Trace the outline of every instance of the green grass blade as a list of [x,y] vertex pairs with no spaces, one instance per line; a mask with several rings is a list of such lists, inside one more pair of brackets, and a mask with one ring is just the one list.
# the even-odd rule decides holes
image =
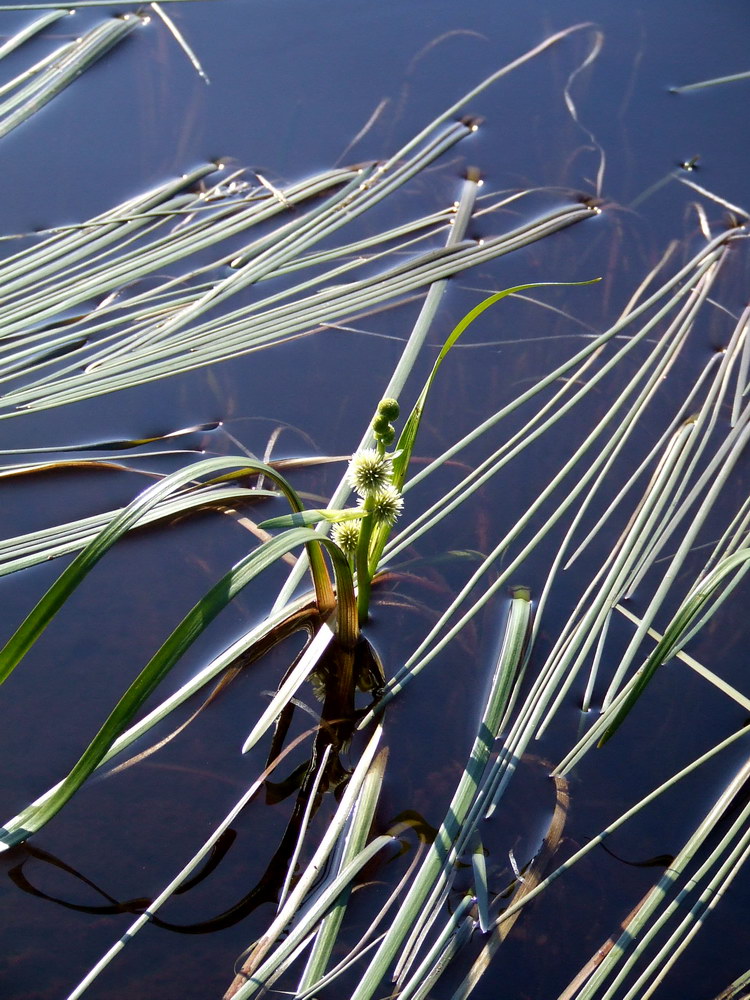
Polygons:
[[[0,840],[5,848],[20,842],[39,829],[62,808],[102,760],[117,738],[129,724],[140,707],[193,642],[228,603],[256,576],[294,548],[306,543],[325,544],[331,552],[336,570],[341,601],[349,604],[349,615],[340,614],[340,628],[346,629],[353,621],[356,629],[356,606],[348,563],[334,544],[316,535],[311,529],[295,528],[265,543],[238,563],[194,606],[143,669],[121,698],[79,760],[53,794],[41,805],[33,805],[19,814],[13,825],[0,829]],[[356,642],[356,634],[346,636],[345,641]],[[343,597],[348,575],[350,593]]]
[[[98,766],[104,766],[146,734],[178,707],[182,705],[240,657],[252,651],[254,647],[266,645],[275,634],[290,635],[290,623],[297,623],[299,629],[310,627],[319,617],[310,595],[291,603],[280,612],[273,613],[234,642],[183,685],[121,734],[113,743]],[[60,782],[50,788],[30,804],[35,807],[43,806],[60,788]],[[10,830],[18,826],[18,814],[5,825]]]
[[[660,666],[674,656],[709,602],[732,574],[750,561],[750,549],[742,549],[721,561],[708,577],[699,583],[684,601],[665,630],[663,637],[636,676],[626,698],[618,702],[615,711],[604,713],[602,720],[606,727],[599,741],[600,747],[611,738],[629,713]],[[737,581],[736,576],[734,581],[729,582],[728,591]]]
[[[589,281],[566,283],[544,282],[519,285],[498,292],[486,298],[466,314],[455,327],[445,342],[439,354],[414,406],[405,423],[396,446],[396,456],[393,462],[393,483],[399,489],[403,489],[409,465],[429,392],[444,359],[467,328],[485,311],[497,302],[510,295],[533,288],[572,284],[576,285],[591,284],[601,280],[597,278]],[[370,570],[371,576],[377,568],[391,531],[391,525],[383,524],[376,529],[371,545]]]
[[69,11],[65,9],[58,9],[51,12],[38,18],[16,33],[0,46],[0,60],[4,58],[17,48],[50,25],[54,23],[58,20],[69,15]]
[[[227,467],[242,471],[233,474],[259,473],[267,476],[278,485],[294,508],[302,510],[302,503],[290,484],[275,470],[263,463],[242,458],[216,458],[202,461],[172,474],[145,491],[112,520],[84,549],[66,569],[29,614],[0,651],[0,684],[7,678],[81,581],[117,540],[140,521],[145,514],[153,509],[158,502],[167,498],[179,488],[199,477]],[[227,477],[220,477],[214,482],[219,482]]]
[[266,530],[277,529],[287,529],[292,527],[311,526],[321,523],[340,523],[345,521],[361,519],[364,515],[365,511],[354,508],[343,509],[327,508],[328,509],[308,510],[289,515],[284,515],[263,521],[258,526]]
[[402,453],[394,460],[394,482],[400,489],[404,485],[406,474],[418,431],[427,397],[442,362],[463,333],[481,314],[497,302],[510,295],[533,288],[591,284],[598,282],[599,277],[589,281],[577,282],[541,282],[519,285],[505,289],[486,298],[467,313],[454,328],[441,349],[425,384],[404,426],[395,449]]
[[511,603],[504,643],[504,654],[499,660],[469,760],[438,833],[394,921],[360,982],[353,992],[351,1000],[369,1000],[376,991],[400,945],[414,924],[419,922],[424,903],[431,891],[456,840],[460,834],[478,788],[509,699],[515,677],[525,658],[531,613],[529,593],[518,591]]
[[[373,820],[384,778],[388,755],[387,748],[380,751],[367,772],[349,821],[348,829],[343,832],[344,844],[337,870],[341,871],[364,849]],[[345,890],[331,911],[322,921],[297,991],[299,995],[315,987],[316,983],[324,976],[346,911],[349,893]]]
[[[394,370],[380,398],[398,398],[423,346],[446,286],[446,279],[440,279],[430,285],[425,300]],[[448,234],[446,246],[453,246],[463,241],[475,205],[478,187],[478,179],[471,170],[462,187],[455,220]],[[275,604],[275,609],[289,599],[304,572],[304,566],[299,566],[292,571]],[[334,508],[343,506],[351,494],[351,487],[345,474],[332,494],[331,504]],[[373,446],[374,437],[369,425],[354,452]]]

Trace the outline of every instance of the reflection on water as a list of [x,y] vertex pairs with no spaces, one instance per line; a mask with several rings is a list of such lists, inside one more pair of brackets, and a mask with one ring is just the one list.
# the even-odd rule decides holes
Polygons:
[[[609,327],[673,240],[670,274],[700,249],[706,233],[732,229],[747,218],[747,80],[684,93],[669,88],[745,70],[750,29],[744,5],[723,2],[689,11],[675,2],[622,7],[579,0],[567,5],[247,2],[176,4],[170,13],[210,76],[210,86],[157,17],[133,33],[28,122],[4,137],[4,234],[75,224],[143,190],[223,157],[227,176],[244,166],[275,191],[312,173],[388,155],[474,84],[546,36],[590,18],[603,33],[600,53],[592,27],[503,79],[469,104],[481,125],[360,228],[359,239],[454,201],[468,165],[478,165],[485,179],[469,238],[485,239],[577,199],[602,211],[582,224],[453,278],[430,336],[432,346],[485,294],[525,281],[578,281],[601,276],[598,287],[533,291],[502,304],[454,350],[429,401],[414,470]],[[316,460],[287,472],[312,506],[325,505],[378,401],[419,310],[418,300],[207,369],[87,402],[0,422],[0,444],[27,457],[60,463],[42,475],[5,480],[3,537],[116,508],[196,451]],[[136,767],[91,783],[29,844],[3,855],[7,924],[1,967],[4,996],[64,997],[214,828],[266,763],[264,753],[241,758],[238,749],[298,648],[277,650],[241,672],[188,727]],[[111,552],[3,689],[2,805],[8,816],[70,768],[103,715],[184,612],[255,540],[242,523],[214,513],[143,531]],[[91,996],[221,996],[237,959],[269,921],[309,800],[321,799],[311,831],[318,836],[335,809],[334,793],[312,784],[308,749],[291,758],[148,928],[89,992]],[[642,813],[561,880],[521,919],[474,997],[556,997],[654,882],[743,759],[741,744],[670,792],[663,811]],[[477,724],[506,598],[502,590],[388,711],[386,740],[391,750],[377,828],[403,826],[402,849],[378,859],[365,873],[371,895],[355,892],[347,942],[354,941],[441,822]],[[554,426],[539,447],[483,487],[436,538],[430,536],[397,557],[376,588],[369,632],[390,676],[416,647],[481,559],[549,481],[561,457],[604,420],[624,380],[645,364],[650,340],[588,396],[584,415]],[[561,850],[571,854],[640,797],[746,721],[748,712],[684,669],[675,697],[674,664],[658,673],[637,715],[600,754],[586,757],[570,777],[571,809]],[[555,726],[524,757],[504,803],[485,834],[492,893],[515,892],[520,870],[541,849],[555,800],[547,775],[591,718],[581,715],[585,677],[566,694]],[[609,493],[595,499],[589,517],[600,518],[633,468],[646,457],[699,371],[719,357],[747,300],[747,251],[732,246],[687,351],[665,374],[668,388],[629,447],[629,467],[612,473]],[[657,994],[670,1000],[709,1000],[746,968],[742,915],[749,887],[745,871]],[[255,621],[287,575],[280,567],[247,589],[178,667],[175,687]],[[690,653],[742,689],[745,623],[731,608],[690,644]],[[8,632],[57,575],[62,560],[0,578]],[[481,446],[470,446],[407,495],[407,513],[449,488],[485,457]],[[544,662],[579,595],[564,576],[543,613],[534,660]],[[534,549],[513,579],[539,598],[563,527],[551,529],[549,548]],[[62,466],[66,451],[33,457],[31,451],[106,443],[107,465],[86,471]],[[313,755],[341,769],[357,759],[348,731],[320,736]],[[84,11],[49,26],[36,51],[94,27],[105,12]],[[582,579],[615,542],[628,518],[618,515],[583,560]],[[302,689],[290,739],[321,711],[309,686]],[[746,463],[740,459],[723,503],[738,508],[747,495]],[[147,455],[116,468],[128,453],[122,444],[184,429],[185,435],[139,446]],[[530,407],[509,416],[496,443],[524,430]],[[608,642],[625,647],[633,629],[613,619]],[[436,351],[425,352],[405,395],[426,377]],[[1,13],[4,34],[24,25],[29,14]],[[481,211],[521,188],[546,191]],[[721,534],[726,517],[719,511],[705,529],[707,541]],[[465,967],[434,990],[449,998]],[[683,567],[685,587],[702,564],[700,554]],[[646,611],[638,590],[629,605],[636,616]],[[500,557],[487,576],[495,578],[507,563]]]

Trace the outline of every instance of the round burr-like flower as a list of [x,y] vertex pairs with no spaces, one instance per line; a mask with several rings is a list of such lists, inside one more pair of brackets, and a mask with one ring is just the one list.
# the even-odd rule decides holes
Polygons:
[[376,522],[384,522],[392,526],[402,512],[404,502],[403,497],[399,490],[389,483],[372,498],[372,513]]
[[359,540],[360,532],[360,524],[359,520],[348,520],[335,523],[331,530],[331,538],[348,556],[356,551]]
[[391,457],[380,454],[376,449],[364,449],[354,455],[350,463],[347,477],[350,486],[362,497],[370,496],[379,492],[390,485],[393,470]]

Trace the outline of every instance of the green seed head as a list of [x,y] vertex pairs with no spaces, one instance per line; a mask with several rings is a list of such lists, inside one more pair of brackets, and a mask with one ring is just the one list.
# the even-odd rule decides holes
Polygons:
[[392,424],[388,424],[387,428],[381,432],[377,434],[378,439],[383,445],[387,446],[391,444],[395,437],[395,430]]
[[384,433],[387,432],[391,425],[387,417],[380,414],[378,414],[372,422],[372,428],[375,434],[379,437]]
[[385,398],[379,403],[378,410],[378,415],[384,417],[390,422],[391,422],[397,419],[400,411],[398,401],[392,398]]

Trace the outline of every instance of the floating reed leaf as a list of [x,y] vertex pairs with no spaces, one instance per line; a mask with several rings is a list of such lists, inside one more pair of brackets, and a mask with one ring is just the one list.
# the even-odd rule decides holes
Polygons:
[[410,889],[378,950],[352,995],[352,1000],[368,1000],[376,991],[400,945],[412,928],[420,923],[424,913],[423,906],[443,868],[453,845],[461,834],[479,785],[508,702],[516,675],[526,655],[531,613],[529,593],[518,591],[511,602],[502,653],[498,661],[468,763],[454,794],[444,820]]
[[[144,735],[186,701],[240,658],[248,658],[253,651],[262,651],[271,647],[286,636],[299,629],[310,628],[319,619],[317,609],[310,597],[306,596],[286,606],[281,613],[272,613],[258,625],[234,642],[218,656],[213,659],[175,692],[116,738],[97,766],[102,767]],[[61,787],[62,782],[58,782],[29,805],[35,808],[45,806]],[[6,826],[11,830],[18,825],[19,816],[15,816]]]
[[[374,817],[384,777],[388,756],[388,749],[383,749],[376,756],[365,775],[360,792],[341,838],[343,844],[336,860],[336,870],[340,872],[364,849]],[[349,892],[345,889],[331,911],[323,920],[316,934],[315,941],[297,991],[299,995],[309,990],[320,988],[316,985],[325,974],[347,907]]]
[[[697,758],[684,768],[676,773],[621,815],[570,857],[553,872],[521,898],[510,904],[504,912],[495,921],[500,924],[514,916],[520,909],[538,896],[553,882],[572,868],[580,860],[597,847],[608,837],[644,808],[684,778],[695,771],[729,747],[750,734],[750,726],[745,726],[728,737]],[[553,771],[553,775],[561,773],[563,769],[562,763]]]
[[[306,919],[301,923],[295,919],[295,932],[286,937],[282,946],[274,950],[266,962],[267,957],[292,918],[296,918],[301,906],[317,881],[324,866],[344,828],[354,807],[366,776],[373,762],[377,748],[382,737],[382,727],[378,726],[371,737],[348,783],[335,814],[313,856],[284,905],[267,930],[255,945],[229,990],[227,996],[236,996],[238,1000],[255,992],[263,983],[264,977],[271,974],[289,951],[290,938],[296,943],[323,917],[365,862],[362,850],[335,876],[328,879],[319,892],[309,900]],[[367,849],[364,857],[372,858],[384,845],[393,842],[393,837],[378,837]]]
[[470,912],[477,902],[473,896],[469,895],[463,898],[447,921],[435,941],[414,973],[398,993],[400,1000],[423,1000],[429,993],[450,962],[468,941],[476,926],[476,922]]
[[268,706],[258,720],[242,746],[242,754],[250,751],[274,723],[283,709],[290,701],[315,668],[334,638],[334,633],[324,621],[313,639],[298,662],[285,679]]
[[[335,235],[351,220],[389,196],[477,126],[448,120],[465,100],[551,45],[588,26],[577,26],[554,36],[489,78],[382,164],[323,172],[307,181],[275,188],[258,175],[258,187],[223,172],[207,191],[195,188],[216,169],[211,164],[77,226],[43,234],[37,246],[12,255],[1,264],[0,356],[3,418],[123,389],[253,351],[395,303],[429,288],[422,314],[387,388],[373,386],[374,397],[401,395],[448,276],[521,248],[595,213],[588,205],[567,204],[477,245],[463,238],[476,204],[477,172],[470,171],[446,246],[431,243],[453,217],[450,207],[368,237]],[[363,940],[331,972],[326,972],[354,873],[394,837],[365,844],[385,762],[363,765],[364,782],[343,806],[296,888],[289,871],[279,913],[234,985],[240,998],[267,991],[311,943],[313,949],[295,995],[310,998],[372,946],[378,950],[354,993],[354,1000],[371,997],[396,961],[397,990],[409,1000],[423,1000],[475,927],[475,904],[483,931],[492,924],[478,826],[497,804],[530,740],[553,721],[585,661],[593,656],[585,703],[595,696],[597,664],[611,661],[608,625],[628,589],[652,586],[652,570],[669,537],[680,541],[610,682],[605,713],[557,768],[558,806],[563,772],[620,723],[657,666],[682,648],[750,569],[747,503],[724,520],[705,564],[663,635],[654,634],[653,622],[717,503],[748,441],[750,408],[743,406],[748,361],[746,318],[743,314],[721,359],[704,366],[694,386],[652,433],[655,445],[611,505],[628,523],[586,585],[544,664],[537,664],[523,700],[518,696],[530,624],[529,595],[514,596],[503,649],[477,737],[448,814],[381,942],[370,938],[400,898],[398,886]],[[445,355],[467,324],[504,291],[478,306],[450,337],[405,428],[398,470],[406,490],[418,485],[522,406],[524,426],[386,544],[385,533],[373,549],[371,571],[390,563],[586,400],[623,361],[636,373],[615,393],[612,408],[493,547],[390,682],[365,724],[457,636],[559,524],[566,529],[539,604],[542,611],[559,570],[599,533],[605,518],[573,549],[594,500],[599,500],[705,307],[730,245],[745,235],[737,230],[712,238],[685,266],[652,289],[659,266],[644,280],[616,323],[405,481],[426,392]],[[305,567],[301,558],[269,617],[132,728],[122,731],[136,708],[224,600],[292,544],[310,544],[310,557],[321,565],[320,544],[331,550],[338,587],[338,627],[350,646],[356,637],[353,592],[342,555],[321,534],[342,513],[348,487],[340,486],[329,506],[264,522],[290,531],[246,558],[190,613],[122,700],[73,773],[7,824],[8,844],[51,814],[89,772],[163,717],[243,651],[252,657],[295,628],[321,625],[311,600],[289,601]],[[635,947],[622,939],[587,985],[598,1000],[611,997],[629,975],[627,1000],[645,1000],[681,953],[750,852],[745,815],[712,850],[713,819],[693,846],[707,855],[695,869],[687,847],[678,860],[679,877],[699,881],[691,896],[687,881],[658,887],[627,925],[641,936]],[[239,502],[262,492],[234,486],[231,473],[195,486],[199,462],[130,520],[130,508],[8,540],[0,546],[0,566],[16,568],[87,544],[77,568],[86,572],[102,554],[101,538],[203,503]],[[493,939],[463,985],[474,983],[523,906],[647,803],[748,730],[721,743],[623,815],[537,886],[546,857],[531,866],[510,905],[494,920]],[[248,742],[259,740],[331,643],[331,616],[254,727]],[[458,861],[468,849],[474,853],[475,891],[446,922],[443,912]],[[67,595],[64,586],[7,647],[11,669]],[[649,634],[658,642],[642,670],[619,687]],[[67,46],[19,82],[31,88],[55,60],[72,56]],[[703,675],[744,706],[746,698],[705,669]],[[252,302],[236,307],[232,296],[254,284]],[[166,267],[172,275],[155,286],[141,280]],[[291,868],[305,845],[310,809],[297,842]],[[510,727],[495,760],[489,760],[496,735]],[[675,899],[694,908],[676,921]],[[733,428],[725,434],[723,414],[731,402]],[[656,464],[638,499],[635,486]],[[655,955],[652,940],[671,934]],[[314,886],[329,858],[322,886]]]
[[65,9],[57,9],[37,19],[10,36],[0,47],[0,59],[4,58],[34,36],[58,20],[69,15],[70,11]]
[[726,83],[734,82],[750,78],[750,71],[747,71],[692,83],[669,88],[671,93],[681,93]]
[[723,601],[745,573],[737,574],[736,570],[740,569],[744,571],[750,567],[750,549],[741,549],[732,555],[723,559],[713,571],[693,588],[665,630],[663,637],[645,663],[635,675],[634,682],[626,697],[619,702],[616,709],[604,713],[599,722],[603,731],[599,741],[600,747],[611,738],[627,716],[658,668],[674,656],[694,630],[696,621],[701,620],[707,606],[721,588]]
[[[30,2],[21,4],[0,4],[0,11],[61,10],[59,3],[38,3]],[[77,0],[74,8],[80,8],[112,6],[110,0]],[[188,3],[205,2],[212,3],[221,2],[221,0],[161,0],[161,3]],[[118,6],[143,7],[143,0],[119,0]],[[72,8],[65,7],[66,14]]]
[[73,82],[88,68],[100,59],[112,48],[124,39],[134,28],[143,24],[145,20],[138,14],[129,14],[121,17],[112,18],[92,28],[73,43],[65,46],[50,60],[39,66],[39,71],[27,83],[23,77],[19,79],[20,88],[0,103],[0,137],[4,136],[27,120]]
[[[745,805],[717,846],[695,872],[688,875],[690,863],[714,830],[733,802],[750,774],[750,762],[746,762],[727,786],[661,878],[628,923],[626,929],[584,986],[576,995],[576,1000],[612,1000],[623,981],[656,934],[696,891],[700,881],[744,829],[729,857],[729,865],[721,865],[713,883],[709,883],[708,898],[714,895],[715,890],[737,859],[748,854],[750,843],[747,821],[750,816],[750,804]],[[651,969],[650,965],[625,995],[627,1000],[634,1000],[634,996],[651,995],[640,992]],[[681,881],[684,885],[670,901],[666,901]],[[689,915],[678,930],[683,929],[693,918]],[[604,982],[613,973],[609,985]]]
[[750,970],[749,970],[733,981],[728,988],[715,998],[715,1000],[746,1000],[750,994],[746,991],[750,984]]
[[[520,882],[505,913],[498,917],[488,929],[492,931],[469,972],[454,993],[451,1000],[466,1000],[486,971],[493,956],[510,932],[520,913],[518,905],[540,885],[544,872],[549,866],[551,860],[559,848],[567,818],[569,803],[568,782],[556,775],[554,779],[556,796],[555,806],[550,824],[541,848],[531,863]],[[510,907],[514,907],[514,914],[509,914]]]
[[[5,575],[84,548],[96,538],[104,527],[120,515],[123,508],[91,516],[22,535],[0,542],[0,575]],[[233,486],[223,487],[216,485],[177,491],[172,497],[161,500],[127,530],[132,530],[152,524],[162,522],[194,510],[235,508],[256,499],[279,497],[277,491]]]
[[[699,662],[693,657],[685,653],[683,649],[678,649],[674,656],[681,661],[723,693],[743,707],[746,711],[750,712],[750,699],[712,671]],[[615,609],[638,626],[641,621],[630,610],[618,604]],[[663,636],[655,630],[650,628],[647,634],[658,642],[663,641]]]
[[262,788],[266,781],[287,756],[314,733],[313,729],[299,735],[282,751],[250,786],[197,852],[119,939],[94,966],[68,997],[67,1000],[78,1000],[91,984],[125,946],[151,919],[169,898],[177,892],[201,863],[211,852],[224,834],[231,826],[246,806]]

